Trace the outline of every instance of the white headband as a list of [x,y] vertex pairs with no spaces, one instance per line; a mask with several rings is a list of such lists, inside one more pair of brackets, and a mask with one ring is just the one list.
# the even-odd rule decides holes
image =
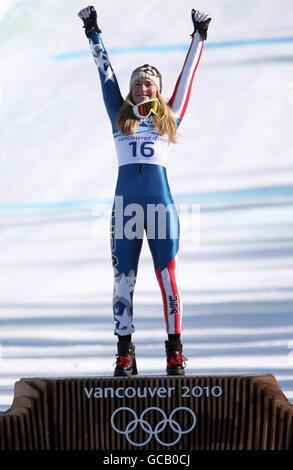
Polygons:
[[139,67],[133,71],[131,76],[130,83],[130,90],[135,80],[139,79],[140,77],[144,77],[149,79],[153,81],[161,93],[162,87],[162,78],[160,73],[155,67],[151,66],[148,64],[144,64],[144,65]]

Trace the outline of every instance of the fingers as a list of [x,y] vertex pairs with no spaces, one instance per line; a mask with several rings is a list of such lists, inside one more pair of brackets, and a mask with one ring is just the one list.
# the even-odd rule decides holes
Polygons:
[[211,19],[210,15],[204,13],[198,10],[192,9],[192,19],[197,22],[203,22]]
[[95,9],[93,6],[89,6],[81,10],[78,14],[78,16],[82,19],[84,19],[89,18],[93,11],[94,13]]

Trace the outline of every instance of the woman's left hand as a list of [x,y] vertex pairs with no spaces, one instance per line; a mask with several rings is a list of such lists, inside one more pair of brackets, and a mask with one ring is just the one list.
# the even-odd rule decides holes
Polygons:
[[197,31],[198,31],[204,41],[205,40],[207,39],[207,32],[211,18],[209,15],[202,12],[198,10],[192,9],[191,14],[191,16],[194,28],[194,32],[191,34],[192,38]]

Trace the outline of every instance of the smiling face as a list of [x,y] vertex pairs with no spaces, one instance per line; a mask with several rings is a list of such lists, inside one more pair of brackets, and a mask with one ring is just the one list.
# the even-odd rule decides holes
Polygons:
[[137,104],[143,101],[156,98],[158,89],[154,82],[152,80],[145,77],[141,77],[137,79],[136,79],[133,84],[131,88],[131,96],[134,103],[135,104]]

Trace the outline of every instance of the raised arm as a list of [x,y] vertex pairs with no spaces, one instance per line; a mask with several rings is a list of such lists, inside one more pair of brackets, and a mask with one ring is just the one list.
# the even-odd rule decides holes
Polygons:
[[175,86],[172,96],[169,101],[169,105],[172,109],[177,120],[177,126],[179,125],[185,113],[189,100],[194,77],[196,71],[201,57],[204,41],[207,37],[208,26],[211,19],[208,15],[205,14],[193,9],[191,14],[194,27],[194,31],[192,34],[192,40],[182,69]]
[[97,15],[93,6],[90,6],[80,11],[78,15],[83,21],[86,35],[88,37],[94,60],[98,69],[102,88],[103,97],[106,109],[112,125],[112,129],[115,130],[115,120],[118,112],[123,102],[123,100],[116,77],[108,57],[108,55],[101,38],[101,31],[97,24]]

